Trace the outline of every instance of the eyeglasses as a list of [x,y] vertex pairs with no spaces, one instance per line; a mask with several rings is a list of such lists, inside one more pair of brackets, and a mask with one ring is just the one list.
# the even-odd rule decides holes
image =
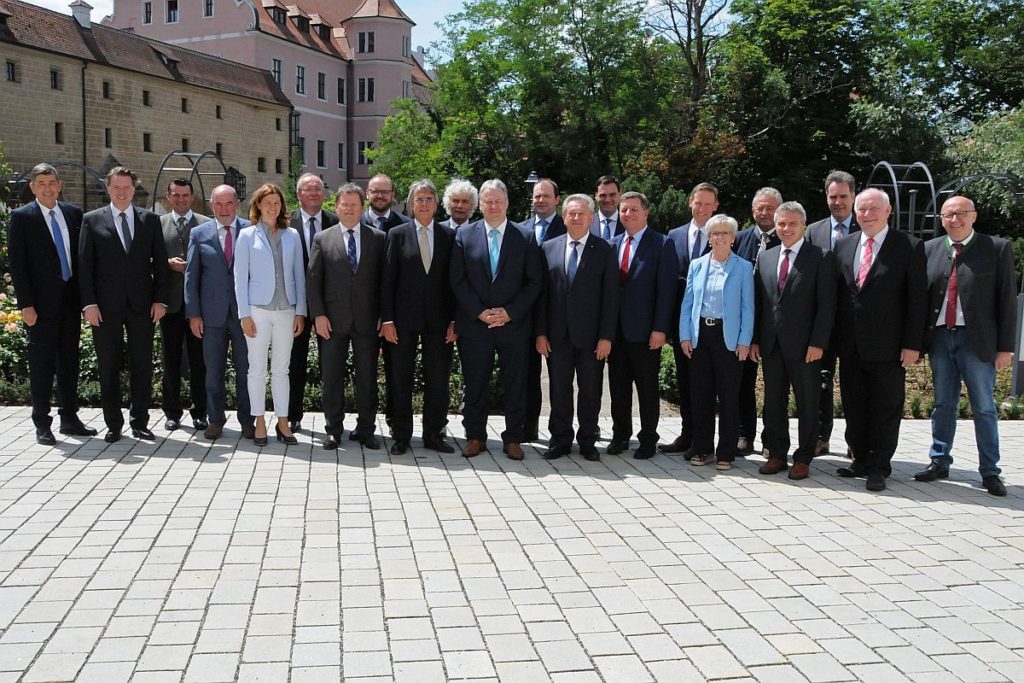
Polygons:
[[965,219],[969,215],[977,212],[973,210],[962,210],[960,211],[953,211],[940,214],[940,218],[944,221],[951,221],[957,219]]
[[416,197],[413,199],[414,203],[419,204],[431,204],[436,203],[436,198],[432,196],[422,196],[420,197]]
[[728,231],[718,231],[714,232],[711,232],[709,236],[711,238],[724,238],[731,237],[732,233]]
[[376,189],[372,189],[367,192],[368,195],[377,196],[382,196],[391,195],[394,191],[389,189],[385,190]]

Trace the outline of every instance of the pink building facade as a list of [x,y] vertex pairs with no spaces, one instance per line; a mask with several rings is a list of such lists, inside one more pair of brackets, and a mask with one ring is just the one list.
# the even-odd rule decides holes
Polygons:
[[115,0],[113,15],[104,20],[108,25],[271,72],[295,109],[290,125],[292,145],[306,170],[320,175],[332,190],[349,179],[364,184],[374,172],[365,152],[376,144],[377,134],[395,98],[422,96],[429,78],[411,49],[412,21],[393,0],[298,0],[298,4],[285,4],[285,0]]

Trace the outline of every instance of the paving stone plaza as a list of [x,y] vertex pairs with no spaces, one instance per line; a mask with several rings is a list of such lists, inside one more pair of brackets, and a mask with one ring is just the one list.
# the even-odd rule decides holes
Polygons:
[[[818,458],[805,482],[757,475],[758,455],[725,472],[693,467],[673,456],[637,462],[628,453],[591,463],[575,455],[548,463],[529,447],[525,462],[511,462],[500,453],[500,421],[490,421],[492,452],[470,460],[416,449],[398,458],[345,441],[337,453],[322,450],[304,430],[299,446],[255,448],[232,427],[213,445],[185,430],[167,433],[155,422],[156,443],[61,437],[56,447],[38,446],[27,407],[0,408],[0,681],[442,681],[446,680],[557,681],[1024,681],[1024,514],[1022,504],[1024,422],[1001,423],[1003,466],[1010,496],[996,499],[979,487],[971,424],[961,422],[950,481],[921,485],[910,478],[926,463],[929,423],[905,421],[887,492],[867,493],[863,481],[834,477],[841,455]],[[664,419],[661,437],[674,439],[679,420]],[[81,417],[103,431],[98,410],[85,410]],[[449,430],[461,445],[462,427],[454,419]]]

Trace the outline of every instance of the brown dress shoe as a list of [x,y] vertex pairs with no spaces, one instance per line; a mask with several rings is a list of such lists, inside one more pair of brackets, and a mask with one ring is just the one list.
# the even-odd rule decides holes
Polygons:
[[787,477],[792,480],[800,480],[808,478],[809,474],[809,465],[806,463],[794,462]]
[[245,439],[251,439],[255,438],[255,425],[242,425],[241,430],[242,437]]
[[466,445],[462,450],[462,455],[465,457],[473,457],[479,455],[482,451],[486,450],[486,443],[484,440],[476,439],[469,439],[466,444]]
[[204,437],[210,440],[214,440],[221,436],[223,432],[223,425],[216,423],[210,423],[203,432]]
[[781,458],[770,457],[758,470],[760,474],[769,475],[773,475],[785,470],[788,468],[787,461]]
[[511,442],[504,445],[503,450],[510,460],[520,461],[524,459],[525,455],[523,450],[520,444]]

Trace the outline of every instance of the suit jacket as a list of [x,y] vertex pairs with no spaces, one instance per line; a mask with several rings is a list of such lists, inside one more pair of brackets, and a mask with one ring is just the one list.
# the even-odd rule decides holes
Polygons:
[[[670,336],[678,277],[678,261],[673,243],[667,237],[648,226],[636,250],[625,282],[620,285],[620,324],[624,339],[630,342],[646,342],[655,330]],[[618,258],[620,247],[628,234],[624,232],[613,238],[611,243],[618,267]]]
[[[602,232],[601,222],[604,216],[598,211],[591,225],[590,232],[601,238]],[[619,219],[618,212],[616,212],[615,219],[615,227],[613,231],[612,237],[620,234],[624,231],[624,227]]]
[[386,235],[381,292],[381,306],[380,317],[382,322],[393,322],[401,329],[420,331],[427,329],[444,329],[453,320],[454,300],[449,281],[450,259],[455,237],[455,230],[435,222],[433,228],[433,246],[429,273],[424,270],[419,248],[419,239],[415,222],[408,222],[392,229]]
[[838,275],[836,326],[837,351],[841,356],[855,354],[870,362],[898,361],[903,348],[921,351],[927,314],[927,276],[923,243],[916,238],[890,228],[881,247],[877,250],[863,288],[857,289],[856,278],[860,263],[854,263],[861,235],[859,231],[840,240],[834,249]]
[[[457,230],[459,226],[456,226],[453,222],[453,218],[452,220],[450,217],[438,223],[436,223],[442,226],[450,228],[453,230]],[[472,219],[467,221],[466,225],[473,222]]]
[[19,308],[35,307],[39,315],[48,316],[56,315],[63,305],[66,289],[72,295],[74,305],[79,306],[78,283],[78,249],[83,213],[78,207],[61,202],[57,205],[68,227],[70,262],[72,276],[66,284],[62,279],[60,261],[48,222],[48,216],[44,216],[38,203],[34,201],[11,212],[8,236],[9,268]]
[[[723,297],[723,337],[727,348],[733,352],[738,345],[749,346],[753,335],[755,306],[752,264],[736,254],[731,254],[725,264],[725,277]],[[691,262],[688,276],[688,284],[681,309],[679,335],[680,342],[687,340],[696,348],[699,338],[701,312],[707,279],[711,266],[711,255],[709,254]]]
[[123,314],[126,310],[148,315],[153,303],[168,304],[167,287],[168,274],[167,255],[159,218],[156,214],[133,206],[129,209],[134,212],[134,235],[130,252],[125,253],[109,204],[84,215],[79,246],[79,283],[82,307],[97,305],[105,317],[108,313]]
[[[385,222],[383,231],[386,232],[397,226],[412,220],[410,217],[406,216],[392,208],[388,218]],[[363,212],[361,219],[362,224],[380,230],[379,222],[376,217],[372,215],[371,211],[368,209]]]
[[[669,231],[668,237],[672,242],[676,252],[679,268],[677,282],[676,297],[673,307],[673,316],[670,336],[678,333],[680,312],[687,282],[687,275],[691,261],[692,249],[689,233],[692,223],[692,221]],[[710,241],[705,238],[701,256],[710,252]]]
[[796,256],[792,259],[784,290],[780,293],[778,286],[778,269],[784,247],[780,245],[763,252],[755,268],[755,324],[753,341],[760,344],[762,354],[767,355],[778,345],[784,358],[798,360],[805,359],[808,346],[827,349],[834,321],[836,301],[836,275],[834,258],[831,252],[823,250],[805,240]]
[[[987,363],[994,362],[996,352],[1014,352],[1017,331],[1016,308],[1017,289],[1012,245],[1008,240],[975,232],[974,236],[962,252],[956,269],[958,294],[970,345],[978,359]],[[946,245],[947,238],[943,236],[932,239],[925,243],[927,267],[929,305],[926,326],[929,338],[934,331],[936,323],[944,312],[943,306],[952,265],[952,252]]]
[[[197,226],[209,221],[208,217],[193,212],[192,218],[187,222],[184,234],[179,236],[178,231],[171,212],[160,217],[162,232],[168,259],[176,257],[186,259],[190,235],[191,231]],[[182,309],[184,295],[184,273],[179,273],[168,268],[168,284],[167,288],[168,304],[167,313],[176,313]]]
[[332,335],[344,334],[376,335],[380,311],[380,288],[385,247],[385,233],[367,225],[360,225],[359,238],[360,255],[357,270],[353,273],[348,259],[343,225],[339,224],[315,235],[307,276],[307,287],[311,318],[326,315],[332,325]]
[[[307,243],[308,237],[306,226],[302,224],[302,217],[301,210],[297,209],[290,214],[290,226],[295,229],[299,234],[303,252],[303,262],[304,268],[308,268],[310,248],[311,250],[311,244]],[[317,225],[316,230],[317,234],[322,231],[339,223],[338,215],[326,210],[321,210],[321,224]]]
[[[738,232],[733,247],[733,251],[740,256],[752,264],[756,261],[760,245],[760,239],[757,226],[755,225]],[[769,236],[766,250],[778,245],[782,242],[774,231]]]
[[[274,296],[276,284],[276,268],[271,244],[259,225],[251,225],[241,230],[234,247],[235,292],[239,318],[251,317],[251,306],[270,304]],[[295,307],[295,316],[306,316],[307,304],[305,286],[305,272],[303,268],[300,239],[296,231],[290,227],[280,231],[285,290],[288,303]]]
[[[813,244],[826,251],[832,251],[832,244],[831,240],[832,228],[831,218],[827,217],[809,225],[805,234],[807,239]],[[855,214],[850,215],[848,235],[851,235],[860,230],[856,222]]]
[[[187,318],[202,317],[205,326],[226,327],[229,315],[238,316],[234,284],[234,263],[228,263],[218,236],[219,225],[215,219],[194,228],[190,233],[184,278],[184,304]],[[242,229],[250,225],[249,221],[237,217],[233,225],[233,255],[237,247],[238,238]]]
[[[553,219],[547,227],[544,238],[545,242],[561,235],[566,234],[566,228],[563,219],[556,213]],[[526,219],[519,224],[531,233],[536,237],[536,216],[532,214]],[[538,244],[542,246],[542,242],[538,240]]]
[[[457,229],[450,267],[450,280],[456,303],[455,320],[457,333],[465,339],[484,338],[490,331],[501,337],[520,337],[525,342],[533,331],[533,307],[541,291],[543,279],[542,257],[532,234],[514,222],[507,221],[501,245],[496,276],[492,276],[485,221],[479,220]],[[486,309],[504,307],[512,320],[504,326],[491,330],[477,317]]]
[[591,233],[580,252],[576,273],[571,286],[567,279],[565,253],[570,236],[565,234],[545,241],[542,247],[545,270],[545,287],[536,307],[534,336],[546,336],[553,345],[570,344],[577,349],[593,350],[600,339],[615,341],[618,319],[620,290],[618,269],[614,252],[609,243]]

